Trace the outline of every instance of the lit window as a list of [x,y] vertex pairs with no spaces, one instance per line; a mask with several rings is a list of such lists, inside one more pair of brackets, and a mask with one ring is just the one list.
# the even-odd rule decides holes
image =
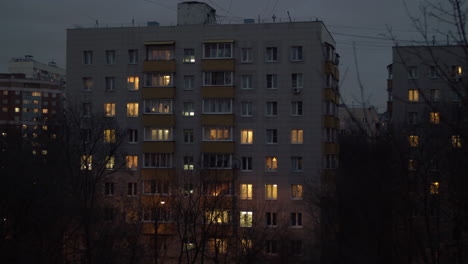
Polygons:
[[241,75],[241,89],[252,89],[253,85],[252,87],[252,75]]
[[269,171],[277,171],[278,166],[277,162],[277,158],[273,156],[271,157],[266,157],[265,161],[266,165],[266,170]]
[[290,223],[292,227],[302,227],[302,213],[292,213],[290,214],[291,218],[290,221],[291,221]]
[[193,49],[184,49],[184,52],[183,63],[195,63],[195,50]]
[[107,143],[115,143],[116,141],[116,134],[114,129],[105,129],[104,132],[104,142]]
[[172,87],[173,85],[173,73],[159,72],[155,73],[145,73],[144,76],[145,83],[145,87]]
[[127,117],[138,117],[139,113],[139,104],[137,103],[127,103]]
[[203,189],[202,191],[204,195],[215,196],[231,195],[231,189],[230,182],[224,181],[226,182],[220,181],[222,182],[204,182],[203,185]]
[[208,249],[211,254],[226,254],[227,252],[227,243],[226,239],[216,238],[217,239],[212,238],[210,239],[208,239]]
[[241,102],[241,116],[245,117],[249,117],[253,116],[252,102]]
[[86,91],[92,91],[93,87],[93,78],[89,77],[85,77],[81,80],[83,80],[83,90]]
[[184,156],[184,160],[183,167],[184,170],[194,170],[194,160],[193,156]]
[[415,135],[409,135],[408,138],[409,142],[411,147],[418,147],[419,143],[419,136]]
[[194,82],[195,84],[195,77],[192,75],[184,75],[184,90],[193,90],[195,85]]
[[242,157],[241,160],[242,160],[241,169],[243,171],[252,171],[252,157]]
[[138,130],[136,129],[128,129],[128,142],[131,143],[137,143],[138,141]]
[[269,144],[274,144],[278,143],[277,129],[267,129],[266,132],[266,143]]
[[171,168],[172,166],[172,154],[170,153],[144,153],[143,166],[145,168]]
[[242,247],[241,249],[244,254],[248,251],[248,250],[253,248],[253,243],[251,239],[241,239],[241,247]]
[[241,211],[240,214],[240,227],[252,227],[253,216],[253,212],[251,211]]
[[205,43],[204,46],[204,58],[209,59],[230,58],[232,58],[232,43]]
[[241,132],[241,144],[253,144],[253,130],[249,129],[242,129]]
[[292,46],[290,49],[290,60],[293,61],[301,61],[303,60],[302,47],[303,46]]
[[130,49],[128,50],[129,64],[137,64],[138,62],[138,50],[136,49]]
[[170,194],[170,182],[167,180],[144,180],[143,183],[143,194],[148,195],[152,195],[156,194],[165,195]]
[[271,116],[269,117],[277,116],[277,102],[266,102],[266,116]]
[[459,135],[452,135],[452,144],[453,148],[461,148],[462,146],[461,140],[461,136]]
[[419,91],[416,89],[409,89],[408,92],[408,100],[411,102],[418,102],[419,100]]
[[104,115],[107,117],[114,117],[115,115],[115,103],[105,103],[104,106]]
[[126,156],[126,168],[132,170],[134,170],[138,168],[138,156],[134,155],[132,156]]
[[3,113],[8,112],[8,108],[7,107],[3,107],[2,110],[2,112],[5,112]]
[[137,183],[135,182],[130,182],[129,184],[128,182],[127,195],[130,196],[136,196],[137,194]]
[[277,225],[277,213],[275,212],[266,212],[266,223],[267,227],[276,227]]
[[294,171],[299,172],[303,170],[303,162],[302,157],[291,157],[291,163],[292,171]]
[[206,114],[231,114],[232,112],[232,99],[212,98],[214,99],[204,99],[203,102],[203,113]]
[[439,124],[440,122],[440,113],[438,112],[430,112],[430,122],[433,124]]
[[278,254],[278,241],[276,240],[266,240],[266,247],[265,251],[267,255],[268,254],[273,255]]
[[20,112],[20,108],[19,107],[15,107],[15,112],[18,113]]
[[301,73],[293,73],[291,76],[291,84],[293,89],[299,89],[303,88],[303,74]]
[[108,196],[110,196],[114,195],[114,183],[112,182],[105,182],[104,194]]
[[135,91],[139,90],[139,77],[137,76],[131,76],[127,77],[127,86],[128,90]]
[[291,115],[294,116],[302,116],[303,114],[303,112],[302,101],[292,101],[291,104]]
[[116,56],[115,50],[107,50],[105,51],[106,59],[106,64],[110,65],[115,64],[115,60]]
[[87,50],[85,51],[83,51],[83,63],[87,65],[89,65],[93,64],[93,51]]
[[265,61],[268,62],[276,62],[278,59],[278,54],[277,47],[267,47],[265,51],[266,51],[265,56]]
[[115,87],[115,77],[105,77],[105,91],[108,92],[114,91]]
[[275,184],[268,184],[266,185],[265,186],[265,199],[268,200],[277,200],[277,185]]
[[[171,215],[171,211],[169,207],[167,206],[162,206],[164,204],[161,204],[161,206],[151,208],[143,208],[142,213],[143,222],[158,222],[160,223],[169,222],[172,220]],[[164,243],[163,246],[164,248]]]
[[231,133],[231,127],[205,127],[203,128],[204,134],[203,139],[206,141],[230,141],[232,140]]
[[303,198],[303,185],[299,184],[292,184],[291,187],[291,199],[296,200],[302,200]]
[[418,77],[418,70],[417,66],[408,66],[408,79],[417,79]]
[[245,63],[252,62],[253,57],[252,54],[252,49],[250,48],[242,48],[241,51],[241,62]]
[[41,97],[41,92],[32,92],[31,95],[35,97]]
[[81,158],[81,167],[80,165],[81,170],[92,170],[92,155],[83,155]]
[[149,127],[145,127],[144,132],[145,130],[145,135],[144,137],[145,141],[168,141],[172,140],[172,133],[171,129],[167,128],[159,128]]
[[233,72],[226,71],[220,71],[216,72],[203,72],[203,85],[206,86],[229,86],[233,85]]
[[149,114],[171,114],[172,112],[172,100],[170,99],[146,99],[145,101],[144,99],[144,104],[145,108],[144,109],[144,113]]
[[269,89],[277,89],[277,75],[275,74],[267,74],[266,77],[266,88]]
[[231,169],[231,154],[203,154],[202,159],[203,157],[203,168],[210,169]]
[[106,163],[105,168],[108,169],[114,169],[115,167],[115,160],[114,156],[106,156]]
[[3,92],[3,95],[8,95],[8,90],[3,90],[2,94]]
[[223,210],[215,209],[211,211],[206,211],[205,214],[206,223],[215,224],[226,224],[230,223],[230,211],[226,210]]
[[430,194],[439,194],[439,182],[432,182],[430,186]]
[[291,132],[291,144],[303,144],[303,130],[301,129],[292,129]]
[[184,129],[183,131],[184,139],[184,143],[193,143],[194,141],[194,134],[193,129]]
[[251,184],[241,184],[240,189],[240,199],[245,200],[252,200],[253,196],[253,185]]
[[194,106],[193,102],[184,102],[183,104],[183,108],[182,115],[185,116],[192,116],[196,115],[194,113]]
[[172,47],[164,46],[147,46],[147,60],[151,61],[160,60],[173,60],[174,56],[174,50]]
[[430,92],[430,99],[432,102],[436,102],[440,101],[440,89],[431,89]]
[[461,77],[463,73],[462,66],[458,66],[458,65],[456,66],[452,66],[452,73],[451,71],[452,77],[456,78],[460,78]]

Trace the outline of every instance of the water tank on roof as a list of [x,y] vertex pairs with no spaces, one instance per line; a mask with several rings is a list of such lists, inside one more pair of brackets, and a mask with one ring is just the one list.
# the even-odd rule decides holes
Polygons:
[[159,27],[160,23],[156,21],[148,21],[147,24],[148,27]]
[[177,25],[194,25],[213,24],[217,24],[216,17],[216,10],[207,4],[205,3],[193,1],[189,1],[187,2],[183,2],[178,4],[177,18]]

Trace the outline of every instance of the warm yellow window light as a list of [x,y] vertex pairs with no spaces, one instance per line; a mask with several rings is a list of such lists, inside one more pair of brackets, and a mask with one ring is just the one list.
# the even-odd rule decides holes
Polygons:
[[430,193],[433,194],[439,194],[439,182],[432,182],[430,186]]
[[461,139],[460,135],[452,135],[452,146],[455,148],[461,148],[462,146]]
[[415,135],[410,135],[409,137],[408,135],[409,142],[411,147],[418,147],[419,143],[419,136]]
[[430,122],[433,124],[439,124],[440,122],[440,113],[438,112],[430,112]]
[[415,102],[419,101],[419,91],[415,89],[409,89],[408,92],[408,100],[411,102]]

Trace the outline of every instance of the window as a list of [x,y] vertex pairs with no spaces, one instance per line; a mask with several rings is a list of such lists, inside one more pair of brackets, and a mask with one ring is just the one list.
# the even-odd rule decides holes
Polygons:
[[241,239],[241,248],[242,254],[247,254],[248,250],[251,250],[253,247],[253,241],[250,239]]
[[104,106],[104,116],[107,117],[114,117],[115,115],[115,103],[105,103]]
[[241,102],[241,116],[244,117],[249,117],[253,116],[252,102]]
[[241,132],[241,144],[253,144],[253,130],[251,129],[242,129]]
[[276,240],[266,240],[266,254],[277,254],[278,252],[278,241]]
[[89,65],[93,64],[93,51],[88,50],[84,50],[86,51],[83,51],[83,63],[87,65]]
[[105,52],[106,60],[106,64],[110,65],[115,64],[116,55],[115,50],[106,50]]
[[105,77],[105,91],[108,92],[114,91],[115,87],[115,77]]
[[138,62],[138,50],[136,49],[130,49],[128,50],[129,64],[137,64]]
[[418,70],[417,66],[408,66],[408,79],[417,79],[418,77]]
[[86,91],[92,91],[93,87],[93,78],[89,77],[85,77],[81,80],[83,80],[83,90]]
[[139,77],[137,76],[130,76],[128,77],[127,78],[127,86],[128,90],[133,91],[135,91],[139,90]]
[[184,75],[184,90],[192,90],[194,89],[194,85],[195,79],[193,75]]
[[429,113],[430,117],[430,123],[435,124],[439,124],[440,122],[440,113],[438,112],[431,112]]
[[277,116],[277,102],[266,102],[266,116],[271,116],[269,117]]
[[330,115],[334,116],[337,111],[336,110],[337,107],[336,104],[330,101],[326,101],[325,104],[325,109],[326,115]]
[[136,170],[138,167],[138,156],[134,155],[130,156],[126,156],[126,168],[130,170]]
[[409,159],[408,165],[408,169],[411,170],[415,170],[416,168],[416,164],[417,164],[416,160],[412,159]]
[[276,62],[278,60],[277,47],[268,47],[266,48],[265,61],[268,62]]
[[146,168],[171,168],[172,166],[172,154],[170,153],[144,153],[143,167]]
[[173,85],[173,73],[163,72],[156,72],[152,73],[145,73],[144,75],[145,87],[172,87]]
[[172,100],[170,99],[145,99],[144,101],[145,109],[144,113],[147,114],[172,114]]
[[166,195],[170,194],[170,182],[167,180],[144,180],[143,183],[143,194],[146,195],[153,195],[155,194]]
[[430,92],[430,99],[432,102],[436,102],[440,101],[440,89],[431,89]]
[[327,128],[325,129],[326,137],[326,142],[335,142],[336,140],[336,132],[337,130],[333,128]]
[[232,139],[232,128],[230,127],[204,127],[203,130],[203,140],[208,141],[231,141]]
[[266,77],[266,88],[269,89],[277,89],[277,75],[275,74],[267,74]]
[[168,141],[172,140],[172,132],[170,128],[161,128],[149,127],[145,127],[144,132],[145,130],[145,135],[144,137],[145,141]]
[[253,212],[251,211],[241,211],[240,214],[240,227],[252,227],[253,216]]
[[430,78],[436,79],[434,78],[440,78],[440,73],[439,75],[440,70],[435,66],[430,66],[430,76],[429,74]]
[[277,171],[278,166],[277,162],[277,158],[273,156],[268,156],[270,157],[266,157],[265,161],[266,167],[266,171],[270,171],[272,172]]
[[127,117],[138,117],[139,113],[139,107],[138,103],[127,103]]
[[228,114],[232,113],[232,100],[230,99],[223,99],[218,98],[214,99],[204,99],[203,102],[203,113],[206,114]]
[[195,63],[195,50],[193,49],[184,49],[183,63]]
[[277,200],[277,185],[275,184],[268,184],[266,185],[265,186],[265,199],[268,200]]
[[419,136],[415,135],[409,135],[408,137],[409,143],[411,147],[418,147],[419,141]]
[[408,112],[408,124],[413,124],[413,125],[418,123],[418,112]]
[[81,158],[81,167],[80,165],[81,170],[92,170],[92,155],[82,155]]
[[303,254],[303,245],[302,240],[291,240],[291,254],[297,256],[299,256]]
[[136,129],[128,129],[128,142],[131,143],[137,143],[138,141],[138,130]]
[[336,169],[337,165],[337,159],[336,155],[325,155],[325,169]]
[[457,79],[461,78],[461,77],[463,73],[462,66],[455,65],[457,66],[452,66],[451,70],[451,74],[453,78]]
[[294,200],[302,200],[303,198],[303,185],[299,184],[292,184],[291,187],[291,199]]
[[130,182],[132,183],[128,183],[128,187],[127,194],[129,196],[136,196],[137,194],[137,183],[135,182]]
[[105,168],[111,170],[109,169],[114,169],[115,167],[115,160],[114,156],[106,156],[106,161]]
[[231,154],[203,154],[202,159],[203,157],[203,168],[210,169],[231,169]]
[[241,169],[243,171],[252,171],[252,157],[243,157],[241,158],[242,162]]
[[183,104],[183,108],[182,115],[185,116],[194,116],[194,106],[193,102],[184,102]]
[[231,195],[231,189],[230,182],[226,181],[224,182],[204,182],[203,185],[203,190],[202,190],[204,195],[214,196]]
[[277,134],[277,130],[275,129],[267,129],[266,132],[266,143],[269,144],[274,144],[278,143]]
[[266,223],[267,227],[276,227],[277,225],[277,213],[275,212],[266,212]]
[[116,137],[115,130],[113,129],[105,129],[104,132],[104,142],[107,143],[115,143],[116,139]]
[[303,130],[301,129],[292,129],[291,132],[291,144],[303,144]]
[[293,227],[302,227],[302,213],[297,213],[295,212],[290,214],[291,217],[290,222],[291,220],[290,225]]
[[432,182],[430,186],[430,194],[439,194],[439,182]]
[[211,238],[209,239],[208,240],[208,249],[211,254],[226,254],[227,252],[227,243],[226,239],[216,238]]
[[302,101],[292,101],[291,104],[291,115],[294,116],[302,116],[303,114],[303,112]]
[[241,75],[241,89],[252,89],[252,75]]
[[303,60],[302,47],[303,46],[292,46],[290,49],[290,60],[293,61],[301,61]]
[[292,171],[299,172],[303,170],[303,162],[302,157],[291,157],[291,165]]
[[104,210],[103,215],[104,213],[103,219],[106,221],[110,221],[110,222],[114,220],[115,210],[115,208],[109,208],[107,207],[102,210]]
[[461,140],[461,136],[459,135],[452,135],[452,144],[453,148],[461,148],[462,146]]
[[291,84],[293,89],[299,89],[303,88],[303,74],[301,73],[293,73],[291,76]]
[[240,189],[240,199],[243,200],[252,200],[253,198],[253,185],[251,184],[241,184]]
[[204,46],[204,58],[209,59],[230,58],[232,58],[232,43],[205,43]]
[[[85,117],[90,117],[92,114],[92,104],[90,103],[83,103],[82,106],[82,116]],[[19,112],[20,108],[16,107],[15,110],[15,112]]]
[[241,51],[241,62],[244,63],[252,62],[253,57],[252,54],[252,49],[250,48],[242,48]]
[[164,46],[147,46],[147,60],[151,61],[160,60],[173,60],[174,58],[174,51],[172,47]]
[[230,222],[230,212],[229,210],[213,209],[213,210],[205,212],[205,223],[212,224],[229,224]]
[[418,102],[419,100],[419,91],[416,89],[409,89],[408,92],[408,100],[411,102]]
[[103,187],[105,187],[104,192],[105,195],[110,196],[114,195],[114,183],[112,182],[105,182],[105,186]]
[[[169,207],[160,205],[162,206],[160,206],[151,208],[143,208],[142,213],[143,222],[170,222],[171,220],[171,212]],[[162,251],[163,249],[168,247],[164,245],[166,244],[162,244],[158,245]]]
[[194,141],[194,134],[193,129],[184,129],[183,131],[184,139],[184,143],[193,143]]
[[203,85],[206,86],[228,86],[233,85],[233,72],[227,72],[222,71],[218,72],[203,72]]
[[183,164],[183,170],[194,170],[194,160],[193,156],[184,156],[183,159],[184,163]]

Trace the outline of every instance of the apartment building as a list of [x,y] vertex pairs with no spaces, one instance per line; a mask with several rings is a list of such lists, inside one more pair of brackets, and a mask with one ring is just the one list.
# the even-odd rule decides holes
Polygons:
[[[125,153],[121,161],[127,168],[108,176],[98,189],[103,195],[102,199],[112,219],[123,215],[141,223],[142,240],[158,245],[145,247],[145,259],[155,255],[165,263],[178,260],[182,251],[183,259],[201,248],[198,257],[230,259],[254,253],[272,261],[306,262],[321,259],[321,213],[317,201],[325,194],[332,195],[338,148],[336,141],[338,92],[338,56],[335,52],[335,42],[322,21],[306,22],[247,24],[217,24],[213,18],[216,11],[204,3],[187,2],[179,4],[178,26],[114,28],[90,28],[68,29],[67,52],[68,102],[81,110],[83,118],[103,117],[114,120],[118,127],[105,130],[103,141],[112,143],[118,131],[123,131],[126,137],[118,152]],[[201,225],[190,235],[180,229],[183,218],[179,209],[192,210],[199,207],[201,214],[194,217]],[[85,163],[95,162],[87,156]],[[203,11],[201,15],[189,10]]]
[[[462,263],[462,253],[467,250],[462,244],[466,242],[466,229],[462,228],[460,220],[461,215],[466,215],[466,211],[453,201],[466,201],[466,197],[458,188],[466,188],[464,177],[466,153],[465,147],[466,123],[466,71],[468,66],[466,58],[466,47],[457,45],[447,46],[402,46],[393,48],[393,63],[388,66],[388,82],[387,89],[389,96],[387,111],[390,118],[389,127],[399,148],[399,155],[402,161],[402,170],[397,181],[400,185],[400,196],[405,198],[404,204],[395,204],[394,222],[395,226],[395,239],[406,237],[401,255],[401,263],[413,263],[427,259],[441,263]],[[407,225],[400,224],[406,221]]]

